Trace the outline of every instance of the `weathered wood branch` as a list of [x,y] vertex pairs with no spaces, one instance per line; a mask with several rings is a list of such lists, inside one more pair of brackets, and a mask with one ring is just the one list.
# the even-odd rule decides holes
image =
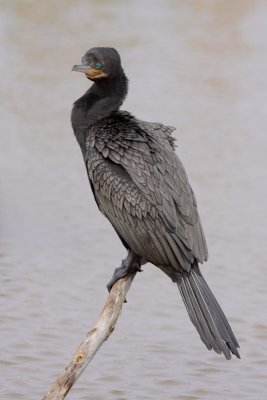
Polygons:
[[127,274],[124,278],[119,279],[113,286],[109,294],[105,305],[97,321],[90,331],[87,334],[84,340],[80,345],[73,356],[72,360],[60,374],[45,396],[44,395],[43,400],[60,400],[64,399],[71,388],[73,386],[105,340],[107,340],[114,329],[119,316],[128,291],[135,276],[136,272]]

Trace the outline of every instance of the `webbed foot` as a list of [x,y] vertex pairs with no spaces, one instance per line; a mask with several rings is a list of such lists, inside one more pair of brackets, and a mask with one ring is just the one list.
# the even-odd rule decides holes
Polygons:
[[108,291],[110,291],[115,282],[121,278],[122,278],[131,272],[137,272],[135,271],[141,272],[141,257],[139,256],[131,250],[130,249],[127,256],[124,260],[123,259],[120,267],[116,268],[111,279],[107,285]]

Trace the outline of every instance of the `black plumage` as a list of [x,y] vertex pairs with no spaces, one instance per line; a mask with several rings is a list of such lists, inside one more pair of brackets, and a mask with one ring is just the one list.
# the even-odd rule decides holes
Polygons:
[[97,204],[100,210],[110,221],[128,251],[128,256],[114,274],[109,286],[132,269],[140,269],[140,265],[150,262],[162,270],[177,284],[191,320],[208,349],[213,349],[218,353],[223,353],[227,359],[231,359],[231,352],[239,358],[237,341],[223,312],[200,272],[198,264],[208,260],[208,251],[197,208],[195,197],[182,164],[174,150],[174,140],[171,135],[175,128],[157,123],[143,122],[127,112],[119,110],[127,93],[127,79],[121,66],[120,56],[115,49],[99,47],[88,51],[82,59],[82,64],[73,66],[73,70],[82,72],[94,83],[86,93],[74,103],[72,114],[73,129],[82,151],[91,187]]

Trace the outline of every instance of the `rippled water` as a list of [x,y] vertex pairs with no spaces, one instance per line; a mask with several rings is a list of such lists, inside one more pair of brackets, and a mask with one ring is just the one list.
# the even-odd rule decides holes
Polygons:
[[176,288],[161,272],[150,266],[136,277],[114,334],[104,345],[70,393],[69,399],[180,399],[230,399],[257,400],[265,397],[267,388],[266,210],[267,48],[267,1],[238,0],[154,1],[50,1],[2,1],[0,22],[1,36],[1,85],[2,97],[1,120],[1,310],[0,397],[6,400],[41,398],[68,360],[100,312],[107,295],[105,285],[125,252],[109,224],[97,210],[90,191],[80,151],[71,131],[69,119],[72,102],[86,90],[88,83],[80,74],[71,74],[70,70],[88,48],[98,45],[114,46],[120,51],[125,70],[130,80],[130,92],[123,108],[146,120],[158,121],[176,126],[177,149],[185,165],[197,197],[210,251],[210,260],[202,269],[231,323],[241,346],[241,360],[228,361],[206,350],[190,322]]

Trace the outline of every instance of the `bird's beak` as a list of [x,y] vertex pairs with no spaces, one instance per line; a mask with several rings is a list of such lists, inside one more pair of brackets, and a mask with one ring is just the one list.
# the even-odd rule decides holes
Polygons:
[[75,65],[72,67],[72,71],[76,71],[86,73],[90,68],[90,66],[86,64],[81,64],[79,65]]
[[105,75],[101,70],[97,70],[91,67],[87,64],[82,64],[78,65],[74,65],[72,68],[72,71],[76,71],[80,72],[85,73],[88,78],[94,78],[102,76],[106,76]]

